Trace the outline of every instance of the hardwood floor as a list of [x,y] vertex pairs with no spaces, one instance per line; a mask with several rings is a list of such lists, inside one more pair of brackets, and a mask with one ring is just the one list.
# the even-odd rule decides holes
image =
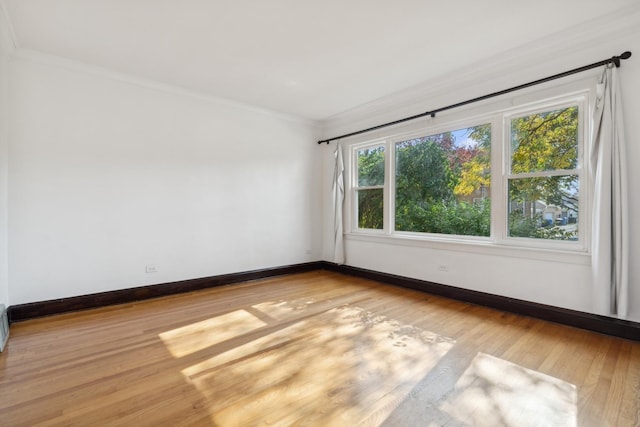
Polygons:
[[153,300],[33,320],[12,325],[8,347],[0,356],[0,426],[92,425],[155,426],[193,425],[212,426],[358,426],[640,426],[640,343],[619,339],[325,271],[317,271],[217,288]]

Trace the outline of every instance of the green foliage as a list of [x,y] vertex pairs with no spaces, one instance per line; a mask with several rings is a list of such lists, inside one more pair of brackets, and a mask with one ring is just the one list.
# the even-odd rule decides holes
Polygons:
[[524,216],[521,211],[512,211],[509,216],[509,235],[513,237],[520,237],[559,240],[576,240],[578,236],[577,230],[566,230],[554,225],[545,225],[540,214],[532,218]]
[[529,116],[516,118],[511,121],[511,133],[512,155],[511,171],[515,174],[541,171],[574,169],[577,165],[578,151],[578,108],[574,106],[560,110],[534,114]]
[[[560,110],[540,113],[511,120],[511,144],[512,148],[511,165],[512,174],[557,170],[570,170],[577,167],[578,151],[578,108],[574,106]],[[548,204],[565,207],[565,202],[570,201],[574,198],[571,189],[578,186],[578,175],[567,175],[561,176],[510,180],[509,195],[510,200],[516,202],[544,200]],[[577,210],[577,201],[566,208]]]
[[451,201],[453,197],[453,188],[455,184],[456,178],[452,171],[445,151],[441,144],[445,142],[446,134],[404,141],[396,145],[396,204],[401,205],[410,204],[422,205],[436,201]]
[[[363,189],[357,191],[358,215],[358,228],[382,229],[384,212],[383,209],[383,190],[379,188]],[[385,159],[383,146],[369,148],[358,151],[358,186],[363,187],[384,185]]]
[[509,216],[509,235],[513,237],[528,237],[532,238],[535,237],[541,221],[541,216],[537,216],[533,218],[526,216],[525,217],[521,211],[512,211]]
[[572,230],[570,231],[561,229],[560,227],[554,226],[555,227],[543,228],[539,228],[536,232],[535,238],[558,240],[577,240],[578,236],[577,230]]
[[490,165],[491,137],[491,126],[487,124],[475,127],[470,134],[470,138],[478,142],[476,149],[469,161],[463,164],[461,170],[460,177],[454,189],[454,193],[458,196],[469,196],[482,187],[488,188],[491,184]]
[[384,158],[384,147],[382,146],[373,148],[369,148],[358,151],[358,186],[365,186],[384,185],[384,173],[385,169]]
[[446,203],[438,202],[423,206],[412,204],[398,205],[396,209],[396,230],[403,231],[461,235],[490,236],[490,218],[491,212],[489,199],[484,199],[481,203],[456,202]]
[[358,190],[357,194],[358,202],[358,228],[377,229],[383,229],[383,189],[368,189],[366,190]]
[[[470,196],[483,185],[488,185],[490,181],[488,174],[490,146],[490,126],[486,125],[471,129],[470,138],[484,138],[474,147],[456,146],[455,136],[451,132],[399,142],[396,146],[396,198],[395,227],[398,231],[420,232],[462,235],[490,236],[490,201],[486,199],[477,204],[460,197],[456,190],[464,179],[468,180],[463,184],[469,188],[463,196]],[[481,179],[471,183],[470,172],[485,176]],[[479,168],[469,164],[480,164]],[[484,159],[477,159],[483,155]]]

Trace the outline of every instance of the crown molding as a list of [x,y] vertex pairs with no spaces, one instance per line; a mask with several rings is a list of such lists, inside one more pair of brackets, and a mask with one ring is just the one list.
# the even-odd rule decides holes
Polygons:
[[483,95],[544,77],[620,54],[630,46],[621,46],[621,40],[636,38],[640,35],[640,4],[634,4],[598,19],[589,21],[493,56],[459,70],[402,90],[330,117],[323,121],[323,138],[360,129],[438,108],[444,105]]
[[30,49],[18,48],[11,53],[11,60],[30,62],[63,69],[70,71],[98,77],[131,85],[175,95],[187,97],[210,103],[241,109],[250,112],[304,125],[316,129],[319,134],[322,124],[318,121],[256,106],[227,98],[220,97],[174,85],[169,84],[154,80],[125,73],[111,69],[75,60]]

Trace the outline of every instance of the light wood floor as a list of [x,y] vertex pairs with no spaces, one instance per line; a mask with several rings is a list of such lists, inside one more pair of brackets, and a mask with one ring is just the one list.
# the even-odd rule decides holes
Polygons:
[[0,355],[0,426],[69,425],[174,426],[179,425],[226,426],[529,426],[640,426],[640,343],[623,340],[324,271],[320,271],[216,288],[188,294],[13,324],[7,350]]

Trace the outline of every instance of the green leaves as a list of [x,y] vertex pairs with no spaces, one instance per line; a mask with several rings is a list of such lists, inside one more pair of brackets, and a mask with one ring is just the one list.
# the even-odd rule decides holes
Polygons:
[[379,146],[374,148],[368,148],[358,151],[358,186],[361,187],[384,185],[384,173],[385,169],[384,158],[384,146]]
[[384,214],[383,209],[383,189],[365,189],[357,191],[358,215],[358,228],[375,229],[383,229],[383,218]]
[[576,168],[578,156],[578,106],[573,106],[564,109],[534,114],[511,120],[511,174],[557,170],[570,170]]
[[471,128],[403,141],[396,144],[396,154],[395,229],[401,231],[480,236],[490,236],[490,201],[482,196],[487,195],[490,182],[490,124]]
[[490,220],[491,210],[489,198],[477,203],[462,202],[440,203],[434,203],[423,206],[409,203],[396,208],[396,231],[423,232],[457,235],[490,236]]
[[358,227],[369,229],[383,229],[384,206],[383,201],[383,187],[385,180],[385,165],[384,146],[377,146],[379,147],[367,148],[357,151],[358,167],[358,187],[379,187],[377,188],[363,188],[356,191],[358,210]]
[[437,201],[449,201],[453,199],[454,176],[449,165],[448,159],[442,144],[446,136],[442,134],[436,136],[413,139],[396,144],[396,204],[401,205],[408,201],[418,205]]
[[[508,182],[509,208],[509,235],[513,237],[523,237],[560,240],[577,240],[577,225],[568,225],[569,214],[577,219],[578,209],[579,177],[574,171],[578,165],[578,106],[571,106],[566,108],[523,116],[511,120],[511,177]],[[565,222],[562,228],[555,226],[556,221]]]

